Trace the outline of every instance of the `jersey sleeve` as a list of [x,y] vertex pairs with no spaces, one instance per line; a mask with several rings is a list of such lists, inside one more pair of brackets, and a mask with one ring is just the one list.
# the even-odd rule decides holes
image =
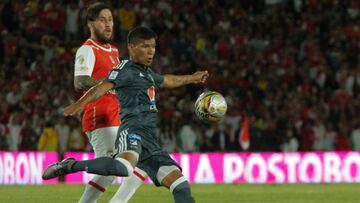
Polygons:
[[160,87],[160,86],[163,82],[164,80],[164,76],[156,73],[155,72],[151,70],[151,74],[153,78],[155,83],[155,87],[156,89]]
[[93,50],[91,46],[86,45],[82,45],[77,51],[76,54],[75,63],[75,67],[74,76],[91,76],[94,68],[95,62],[95,55]]
[[112,82],[114,84],[115,88],[124,87],[125,85],[129,85],[133,77],[132,76],[131,71],[126,68],[115,68],[117,69],[113,69],[108,75],[106,79],[106,81]]

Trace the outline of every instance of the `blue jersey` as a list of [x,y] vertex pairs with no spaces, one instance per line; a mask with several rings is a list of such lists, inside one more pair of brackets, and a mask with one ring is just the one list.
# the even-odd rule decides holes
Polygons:
[[120,110],[121,124],[119,128],[115,145],[117,152],[121,152],[131,150],[137,152],[139,155],[139,161],[137,164],[138,167],[146,172],[157,186],[161,185],[157,179],[157,175],[158,171],[161,166],[177,166],[181,171],[181,168],[161,147],[156,136],[157,112],[155,97],[155,93],[164,80],[164,76],[154,73],[149,67],[127,60],[123,60],[118,66],[109,73],[107,80],[113,83],[120,105]]
[[141,64],[135,63],[129,60],[123,60],[118,66],[109,73],[107,80],[113,83],[119,102],[120,107],[121,129],[128,128],[136,129],[135,133],[146,134],[155,132],[157,120],[157,111],[155,97],[155,93],[164,80],[164,77],[152,71],[150,67],[147,67]]

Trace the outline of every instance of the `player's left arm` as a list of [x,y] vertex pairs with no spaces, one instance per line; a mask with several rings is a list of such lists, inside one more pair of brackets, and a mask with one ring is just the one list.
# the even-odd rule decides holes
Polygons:
[[168,74],[164,75],[164,80],[160,86],[160,87],[167,88],[174,88],[182,86],[189,84],[192,84],[205,83],[209,75],[208,71],[198,71],[190,75],[174,75]]

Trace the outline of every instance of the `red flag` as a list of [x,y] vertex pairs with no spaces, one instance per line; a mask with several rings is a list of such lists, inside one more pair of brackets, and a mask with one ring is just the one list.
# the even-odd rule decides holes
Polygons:
[[248,116],[244,114],[242,123],[240,132],[239,133],[239,142],[241,146],[244,151],[247,151],[250,145],[250,135],[249,130],[250,120]]

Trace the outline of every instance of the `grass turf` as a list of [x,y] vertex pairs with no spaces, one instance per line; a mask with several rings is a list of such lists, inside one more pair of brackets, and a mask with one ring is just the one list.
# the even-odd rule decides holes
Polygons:
[[[360,184],[316,184],[262,185],[238,184],[234,185],[216,184],[211,185],[192,185],[192,191],[197,203],[261,203],[265,202],[278,203],[318,203],[322,202],[331,203],[355,203],[360,202]],[[32,203],[60,203],[77,202],[83,191],[85,185],[54,184],[56,185],[34,185],[28,186],[0,185],[0,202],[9,203],[19,203],[23,202]],[[168,190],[164,188],[158,188],[152,185],[142,185],[135,195],[128,203],[162,203],[173,202],[172,197]],[[117,189],[118,185],[112,185],[106,193],[99,199],[98,203],[108,202]]]

